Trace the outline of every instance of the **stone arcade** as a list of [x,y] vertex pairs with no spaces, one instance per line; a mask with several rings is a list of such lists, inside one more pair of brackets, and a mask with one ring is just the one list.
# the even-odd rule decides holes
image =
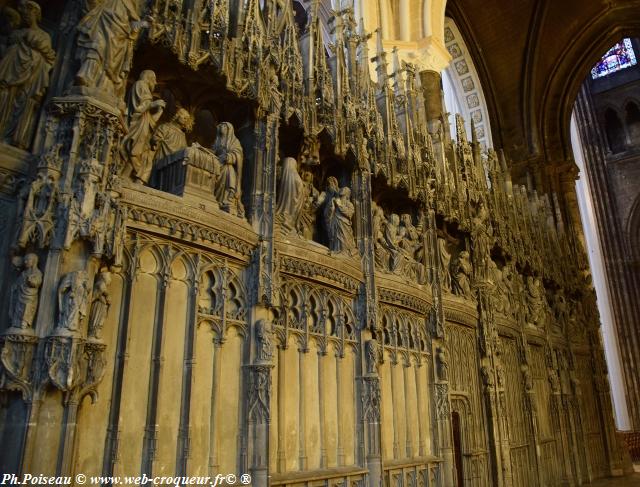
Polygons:
[[[301,22],[292,3],[278,0],[152,0],[142,9],[134,0],[70,1],[52,2],[51,12],[34,1],[17,2],[5,12],[24,23],[4,40],[0,76],[2,146],[0,176],[1,245],[0,468],[7,472],[53,475],[206,475],[251,473],[254,485],[451,486],[573,485],[622,471],[622,458],[615,435],[597,312],[586,256],[567,215],[563,194],[537,194],[513,182],[503,153],[483,150],[474,130],[469,140],[462,117],[456,117],[457,141],[453,141],[431,73],[384,51],[380,32],[369,34],[351,6],[335,7],[327,26],[313,0]],[[56,38],[39,27],[46,15]]]

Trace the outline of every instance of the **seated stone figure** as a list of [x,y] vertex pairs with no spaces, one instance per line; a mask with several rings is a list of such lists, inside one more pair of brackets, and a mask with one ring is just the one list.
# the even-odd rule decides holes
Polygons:
[[452,290],[454,294],[468,298],[472,297],[470,282],[473,269],[470,260],[470,255],[468,251],[462,251],[452,264],[451,268]]
[[170,155],[175,153],[187,147],[187,133],[191,132],[193,125],[193,119],[187,110],[183,108],[179,108],[171,121],[161,124],[154,133],[151,140],[151,146],[154,151],[154,164]]

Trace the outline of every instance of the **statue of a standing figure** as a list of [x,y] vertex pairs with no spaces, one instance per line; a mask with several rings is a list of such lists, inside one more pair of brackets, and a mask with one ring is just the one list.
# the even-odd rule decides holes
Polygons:
[[273,357],[273,347],[266,321],[261,319],[256,322],[256,363],[270,363]]
[[338,196],[333,198],[332,202],[328,203],[333,207],[329,234],[330,236],[329,247],[331,251],[340,253],[345,252],[351,254],[355,253],[355,241],[352,226],[352,219],[356,209],[350,199],[351,191],[348,187],[344,187],[339,190]]
[[42,272],[38,269],[38,258],[36,254],[28,253],[21,261],[19,267],[24,267],[18,278],[12,287],[10,296],[9,309],[10,328],[24,330],[32,328],[37,309],[38,303],[39,291],[42,284],[43,278]]
[[110,294],[108,290],[111,280],[111,273],[108,271],[102,271],[94,284],[88,331],[88,336],[97,339],[101,339],[101,333],[111,302]]
[[64,331],[73,332],[79,331],[80,324],[86,315],[86,311],[88,296],[88,281],[86,271],[75,271],[64,275],[61,280],[58,289],[58,319],[57,328]]
[[147,27],[148,23],[140,20],[137,0],[100,0],[91,2],[92,7],[80,21],[77,28],[78,32],[77,44],[78,48],[78,55],[81,65],[75,80],[76,85],[99,89],[118,98],[123,96],[132,61],[135,40],[139,32],[143,27]]
[[241,202],[241,184],[243,165],[243,150],[239,139],[235,136],[233,125],[228,122],[223,122],[218,125],[216,139],[213,148],[214,153],[222,166],[221,171],[220,178],[214,191],[215,196],[222,210],[240,217],[244,217],[244,208]]
[[141,73],[139,80],[135,82],[131,90],[129,105],[129,131],[122,143],[122,156],[130,163],[132,180],[147,184],[151,173],[153,160],[153,152],[151,148],[151,140],[155,126],[163,111],[166,103],[162,100],[153,100],[153,94],[156,84],[156,74],[150,70],[146,70]]
[[16,31],[11,34],[9,44],[0,63],[0,130],[1,137],[26,150],[30,145],[39,108],[49,84],[49,73],[52,68],[56,58],[49,35],[37,25],[41,19],[41,9],[37,2],[28,0],[21,3],[19,9],[25,27]]
[[297,228],[297,224],[306,201],[305,195],[306,189],[305,183],[298,173],[297,168],[297,163],[294,158],[288,157],[283,160],[282,170],[278,187],[276,209],[277,218],[286,233],[295,232]]
[[446,354],[446,349],[442,346],[437,348],[436,356],[438,377],[440,381],[448,381],[448,373],[449,365]]

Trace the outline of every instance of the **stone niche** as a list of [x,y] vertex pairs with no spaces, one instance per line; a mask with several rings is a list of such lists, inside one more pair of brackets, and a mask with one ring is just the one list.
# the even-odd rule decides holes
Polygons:
[[179,64],[158,56],[158,50],[142,48],[131,72],[128,94],[134,89],[133,83],[147,70],[153,70],[157,79],[153,95],[155,100],[162,100],[164,107],[152,130],[149,145],[153,165],[146,185],[156,189],[183,197],[194,202],[203,201],[207,208],[216,207],[239,218],[245,218],[245,209],[250,203],[248,197],[251,193],[253,180],[252,158],[255,141],[253,108],[247,101],[239,99],[224,88],[224,81],[216,77],[204,79],[200,73],[195,73]]

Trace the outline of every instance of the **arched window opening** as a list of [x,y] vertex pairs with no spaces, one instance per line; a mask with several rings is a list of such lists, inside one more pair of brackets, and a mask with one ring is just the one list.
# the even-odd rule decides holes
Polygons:
[[610,108],[605,111],[605,128],[607,139],[611,152],[617,153],[624,151],[625,147],[625,139],[622,124],[617,114],[613,109]]
[[604,77],[619,71],[633,66],[637,64],[635,53],[630,38],[624,38],[622,41],[614,45],[601,59],[593,68],[591,72],[592,79]]
[[625,111],[625,122],[627,129],[628,141],[629,145],[634,146],[640,145],[640,110],[637,104],[633,102],[629,102],[626,106]]

